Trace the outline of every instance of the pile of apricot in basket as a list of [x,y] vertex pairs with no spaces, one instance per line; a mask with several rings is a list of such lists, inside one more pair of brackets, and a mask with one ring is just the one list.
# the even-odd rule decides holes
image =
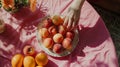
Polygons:
[[64,19],[61,17],[57,15],[52,16],[54,17],[49,17],[43,20],[42,23],[43,23],[42,28],[39,29],[39,33],[42,40],[42,45],[43,45],[47,48],[51,50],[55,53],[60,53],[66,50],[70,51],[72,48],[72,44],[73,46],[72,41],[74,37],[74,31],[68,31],[66,27],[64,26],[63,25]]

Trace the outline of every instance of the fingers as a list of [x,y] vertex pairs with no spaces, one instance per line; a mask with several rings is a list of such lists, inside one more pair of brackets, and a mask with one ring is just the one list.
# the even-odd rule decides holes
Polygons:
[[72,19],[68,17],[66,17],[63,24],[68,30],[71,28],[72,24]]
[[74,12],[76,11],[71,11],[69,12],[68,12],[65,18],[63,25],[66,26],[68,30],[70,30],[74,29],[77,23],[77,21],[80,19],[78,17],[80,16],[78,15],[79,13]]
[[72,25],[72,30],[75,28],[76,22],[74,21]]
[[66,26],[67,26],[68,22],[68,17],[65,17],[65,19],[63,25]]
[[66,17],[64,21],[63,25],[67,27],[67,30],[73,30],[75,28],[76,24],[76,22],[74,18]]
[[68,23],[67,28],[70,29],[71,29],[74,19],[73,17],[70,17]]
[[63,25],[67,27],[68,30],[71,29],[74,18],[73,19],[73,14],[69,13],[70,14],[66,14],[69,16],[66,16],[64,21]]

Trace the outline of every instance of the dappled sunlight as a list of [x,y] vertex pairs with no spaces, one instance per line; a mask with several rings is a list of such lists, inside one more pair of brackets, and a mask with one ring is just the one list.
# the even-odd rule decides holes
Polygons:
[[[89,3],[86,1],[82,9],[80,18],[78,32],[79,30],[79,42],[74,51],[70,54],[66,56],[62,57],[55,57],[48,55],[48,60],[49,58],[48,64],[45,66],[48,67],[80,67],[78,66],[85,67],[117,67],[117,62],[116,53],[114,47],[114,45],[107,29],[104,23],[103,23],[104,21],[102,19]],[[51,14],[55,12],[55,13],[60,12],[63,14],[65,14],[61,12],[64,12],[71,3],[74,0],[67,1],[63,1],[65,2],[64,4],[62,0],[58,1],[58,0],[54,2],[55,1],[53,0],[43,0],[41,1],[42,5],[37,6],[38,9],[34,12],[31,12],[28,7],[26,8],[21,8],[21,10],[13,14],[8,14],[10,13],[5,12],[0,9],[0,12],[4,12],[2,13],[4,14],[0,13],[0,16],[2,16],[2,18],[5,18],[6,28],[4,32],[0,34],[0,60],[4,62],[0,62],[0,66],[5,67],[11,67],[11,62],[10,64],[11,59],[14,55],[19,53],[23,54],[23,49],[26,45],[30,45],[34,47],[36,51],[36,53],[41,51],[41,49],[40,49],[36,34],[37,32],[37,27],[40,22],[41,18],[45,17],[50,12]],[[57,11],[52,11],[52,10],[60,9]],[[53,2],[49,4],[48,2]],[[42,2],[46,1],[45,2],[45,3]],[[55,5],[52,4],[56,3],[55,4]],[[58,3],[59,2],[61,3]],[[55,8],[56,7],[58,8]],[[60,7],[62,8],[59,8]]]

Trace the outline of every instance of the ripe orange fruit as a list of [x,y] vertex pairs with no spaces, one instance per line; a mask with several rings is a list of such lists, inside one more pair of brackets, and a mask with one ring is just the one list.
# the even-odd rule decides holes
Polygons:
[[57,43],[61,43],[62,42],[64,38],[62,34],[58,33],[54,35],[53,38],[54,42]]
[[6,8],[4,9],[9,10],[10,8],[13,9],[15,5],[15,4],[14,0],[0,0],[2,4],[3,8]]
[[23,63],[24,67],[35,67],[35,59],[31,56],[26,56],[24,59]]
[[45,40],[44,38],[43,45],[47,48],[52,48],[52,47],[54,43],[54,40],[53,42],[52,38],[46,38]]
[[47,38],[49,36],[49,32],[47,28],[41,28],[39,31],[40,34],[42,38]]
[[30,2],[30,8],[33,13],[36,9],[36,2],[37,4],[36,0],[29,0]]
[[43,66],[35,66],[38,67],[45,67]]
[[36,63],[40,66],[43,66],[47,64],[48,62],[48,58],[46,54],[42,52],[40,53],[38,53],[35,58]]
[[12,67],[22,67],[22,65],[24,57],[22,54],[16,54],[12,59],[11,61]]
[[27,55],[33,56],[35,54],[35,50],[34,47],[30,46],[28,46],[28,45],[24,47],[23,52],[26,56]]
[[59,15],[54,15],[52,18],[53,24],[58,25],[62,24],[64,21]]

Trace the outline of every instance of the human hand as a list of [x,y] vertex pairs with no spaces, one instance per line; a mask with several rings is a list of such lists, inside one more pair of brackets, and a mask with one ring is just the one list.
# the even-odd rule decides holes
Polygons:
[[68,30],[71,30],[75,28],[78,23],[79,18],[80,14],[80,10],[76,10],[72,8],[69,8],[67,15],[66,14],[65,19],[63,25],[67,27]]
[[65,19],[63,25],[68,27],[66,28],[69,30],[70,30],[74,29],[77,25],[79,20],[81,8],[83,4],[84,0],[74,0],[73,2],[68,9],[68,11],[66,15],[65,14]]

